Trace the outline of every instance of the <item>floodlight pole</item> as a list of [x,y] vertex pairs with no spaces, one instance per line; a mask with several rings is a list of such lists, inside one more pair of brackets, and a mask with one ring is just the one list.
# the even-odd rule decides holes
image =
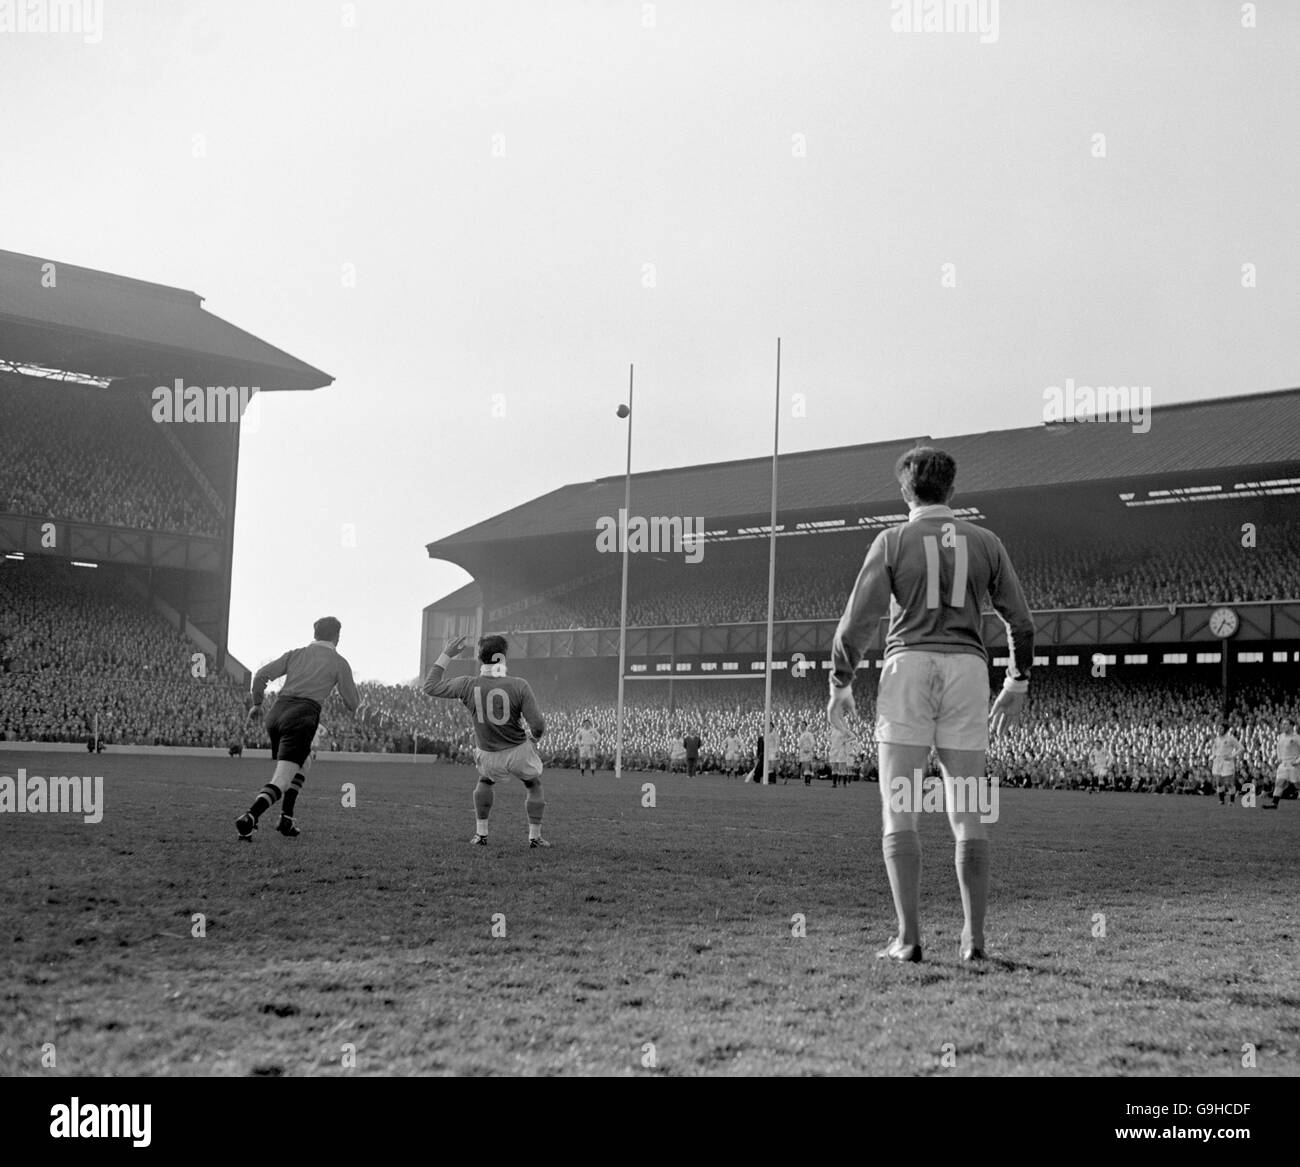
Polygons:
[[619,657],[618,696],[617,703],[615,777],[621,778],[623,734],[624,700],[624,683],[626,652],[628,577],[628,527],[630,520],[630,499],[633,415],[632,411],[634,366],[630,365],[627,426],[627,442],[624,505],[619,524],[622,544],[622,574]]
[[768,592],[766,643],[765,694],[763,727],[764,741],[764,772],[762,778],[763,784],[771,784],[772,729],[771,718],[771,705],[773,658],[773,627],[776,549],[777,495],[780,404],[780,379],[781,341],[777,339],[776,387],[774,410],[774,434],[771,479]]

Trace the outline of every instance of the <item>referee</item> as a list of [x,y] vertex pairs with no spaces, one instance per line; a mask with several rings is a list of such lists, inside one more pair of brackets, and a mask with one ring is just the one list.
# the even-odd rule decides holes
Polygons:
[[252,684],[250,718],[258,716],[268,682],[285,675],[286,680],[265,723],[276,768],[270,782],[264,785],[247,812],[235,820],[239,840],[250,841],[262,815],[283,796],[284,802],[277,830],[286,837],[296,837],[301,833],[294,821],[295,801],[304,784],[312,743],[320,721],[321,706],[336,686],[348,711],[356,713],[361,704],[349,662],[336,650],[342,625],[335,617],[325,617],[314,622],[314,638],[309,645],[286,652],[257,671]]

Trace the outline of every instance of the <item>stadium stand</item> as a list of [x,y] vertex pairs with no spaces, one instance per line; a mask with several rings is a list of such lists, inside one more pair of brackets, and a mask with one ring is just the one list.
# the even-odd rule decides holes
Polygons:
[[[99,726],[101,741],[113,744],[229,745],[243,732],[242,696],[229,678],[244,668],[228,651],[232,526],[237,479],[241,408],[252,392],[309,391],[331,383],[332,377],[211,313],[194,291],[0,249],[0,553],[0,735],[11,740],[86,740]],[[177,389],[186,406],[169,417],[153,408],[158,387]],[[202,652],[208,665],[195,676],[194,653]]]
[[[1242,555],[1240,524],[1235,513],[1217,512],[1193,534],[1164,516],[1149,518],[1134,531],[1081,534],[1063,543],[1058,535],[1010,534],[1004,540],[1034,610],[1152,605],[1261,601],[1293,598],[1300,575],[1300,520],[1278,518],[1266,528],[1267,549],[1256,556]],[[743,545],[727,544],[708,549],[700,564],[692,566],[648,557],[638,558],[629,577],[629,626],[760,621],[767,619],[766,542]],[[777,560],[775,619],[837,619],[872,536],[865,534],[781,540]],[[620,615],[619,579],[600,581],[533,607],[514,621],[514,631],[618,626]]]
[[4,424],[0,428],[0,512],[212,537],[220,535],[220,519],[211,503],[166,442],[160,427],[150,419],[148,395],[133,394],[128,401],[90,386],[48,382],[10,375],[4,380]]
[[0,568],[0,732],[4,740],[85,741],[95,732],[97,715],[100,740],[106,744],[226,746],[239,732],[243,717],[242,695],[225,675],[193,675],[194,645],[164,620],[143,597],[130,589],[119,575],[104,569],[78,569],[62,561],[34,561]]
[[[0,739],[83,742],[93,733],[97,712],[100,737],[107,744],[266,746],[262,726],[245,722],[244,693],[223,675],[193,676],[193,646],[116,574],[48,562],[0,567]],[[1215,669],[1124,669],[1100,679],[1085,667],[1040,669],[1026,718],[990,751],[990,769],[1009,784],[1042,788],[1077,788],[1089,784],[1088,754],[1097,740],[1106,744],[1115,759],[1110,789],[1191,792],[1208,788],[1209,749],[1219,698]],[[662,680],[628,687],[623,762],[631,771],[667,769],[672,743],[694,728],[703,738],[701,769],[706,773],[721,768],[721,740],[733,727],[750,750],[758,732],[762,703],[755,682],[725,681],[682,686],[670,709]],[[326,703],[317,749],[433,754],[464,762],[473,761],[469,721],[459,703],[429,699],[413,687],[362,682],[365,715],[349,715],[335,695]],[[576,731],[589,716],[602,738],[600,766],[611,767],[616,729],[608,686],[539,693],[549,726],[541,751],[550,766],[576,765]],[[1284,713],[1300,720],[1300,690],[1275,679],[1242,683],[1233,720],[1245,747],[1245,779],[1271,776],[1273,739]],[[774,685],[774,715],[782,744],[778,773],[792,771],[791,749],[803,722],[812,730],[821,758],[828,748],[821,680],[780,677]],[[874,675],[864,672],[856,682],[862,773],[873,773]],[[527,677],[527,661],[516,670]]]
[[[36,560],[0,568],[0,741],[85,742],[97,729],[103,745],[268,746],[261,723],[246,723],[245,693],[224,675],[194,676],[194,646],[113,571],[72,568],[66,562]],[[406,687],[363,682],[359,687],[372,716],[356,720],[335,696],[327,703],[317,749],[411,753],[414,733],[420,734],[420,750],[455,756],[468,741],[463,712]],[[275,696],[267,695],[267,711]]]

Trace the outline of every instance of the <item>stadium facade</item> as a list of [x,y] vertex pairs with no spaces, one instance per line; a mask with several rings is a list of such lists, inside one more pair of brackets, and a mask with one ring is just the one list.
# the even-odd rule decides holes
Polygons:
[[[958,461],[957,512],[989,526],[1006,541],[1036,613],[1039,665],[1245,665],[1294,669],[1300,654],[1300,573],[1294,568],[1300,495],[1300,389],[1155,407],[1142,430],[1123,422],[1056,421],[1035,427],[934,438],[927,435],[785,455],[780,458],[774,671],[827,669],[834,625],[874,532],[907,518],[892,471],[899,454],[919,442],[943,447]],[[509,632],[513,657],[527,659],[528,676],[554,684],[616,681],[621,557],[600,532],[624,505],[622,475],[563,487],[426,545],[430,557],[458,564],[475,580],[425,608],[420,661],[425,670],[449,634]],[[629,533],[638,521],[669,535],[672,523],[699,518],[705,530],[702,554],[675,553],[630,535],[628,677],[675,679],[754,675],[764,669],[770,458],[760,458],[633,474]],[[990,613],[985,632],[995,657],[1006,644],[1002,621]],[[882,637],[878,634],[865,663],[879,662]]]
[[[0,565],[13,589],[58,591],[84,565],[105,581],[107,611],[124,595],[137,596],[235,682],[245,683],[248,671],[227,652],[240,432],[248,402],[256,392],[309,390],[329,385],[332,377],[206,311],[194,292],[23,254],[0,250],[0,554]],[[10,644],[2,671],[21,670],[23,652]],[[79,579],[66,594],[94,600],[96,588]]]

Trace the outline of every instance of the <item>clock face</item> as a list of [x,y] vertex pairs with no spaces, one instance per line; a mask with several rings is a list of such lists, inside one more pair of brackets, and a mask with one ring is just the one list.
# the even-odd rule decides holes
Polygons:
[[1238,617],[1233,609],[1224,607],[1216,610],[1210,615],[1209,626],[1211,631],[1216,637],[1224,638],[1232,636],[1238,628],[1239,622]]

